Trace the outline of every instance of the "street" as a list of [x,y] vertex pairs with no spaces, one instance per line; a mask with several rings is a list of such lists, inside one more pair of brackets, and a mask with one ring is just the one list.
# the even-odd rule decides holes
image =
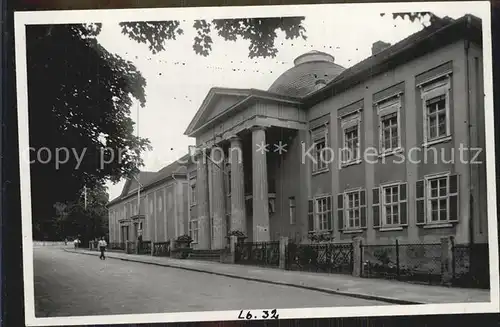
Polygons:
[[309,290],[231,278],[210,274],[111,259],[101,260],[97,257],[81,254],[69,253],[58,247],[34,247],[35,303],[37,317],[127,314],[250,309],[273,308],[293,308],[376,305],[385,305],[385,303],[335,295]]

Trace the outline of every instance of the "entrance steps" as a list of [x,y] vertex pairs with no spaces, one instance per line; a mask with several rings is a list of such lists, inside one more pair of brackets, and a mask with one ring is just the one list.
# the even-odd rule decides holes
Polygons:
[[189,259],[203,260],[206,261],[215,261],[219,262],[221,257],[221,254],[223,250],[194,250],[189,254]]

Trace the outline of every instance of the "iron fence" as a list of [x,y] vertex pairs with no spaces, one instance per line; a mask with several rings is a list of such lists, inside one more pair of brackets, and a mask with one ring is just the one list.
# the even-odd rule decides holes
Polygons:
[[296,270],[314,272],[339,273],[352,274],[354,261],[353,254],[353,247],[352,243],[335,243],[313,244],[297,244],[292,242],[287,245],[285,251],[286,265],[286,269],[291,270]]
[[391,245],[361,245],[361,272],[363,277],[373,277],[430,283],[430,284],[441,283],[442,277],[442,262],[441,258],[442,252],[442,248],[441,243],[421,244],[400,244],[397,240],[396,243]]
[[125,243],[121,242],[112,242],[111,244],[110,242],[109,248],[112,250],[125,250]]
[[147,241],[141,241],[138,245],[138,254],[151,254],[151,243],[153,242],[145,240]]
[[489,288],[489,259],[488,244],[453,244],[453,262],[452,267],[453,283],[458,286],[467,287]]
[[136,250],[136,242],[132,241],[127,241],[127,243],[126,250],[128,254],[133,254],[137,253]]
[[170,256],[170,242],[156,242],[154,243],[153,244],[154,251],[153,254],[155,256]]
[[[444,273],[451,274],[451,281],[447,282],[450,274],[446,276],[447,283],[455,286],[489,288],[489,264],[487,244],[452,244],[452,251],[444,254],[442,243],[422,244],[400,244],[397,240],[393,245],[361,245],[361,273],[362,277],[388,278],[406,281],[423,282],[431,284],[439,284],[443,282]],[[452,266],[448,268],[448,264],[451,255]]]
[[279,247],[280,241],[271,241],[269,242],[245,242],[237,243],[235,249],[235,263],[262,266],[279,267],[279,262],[280,252]]

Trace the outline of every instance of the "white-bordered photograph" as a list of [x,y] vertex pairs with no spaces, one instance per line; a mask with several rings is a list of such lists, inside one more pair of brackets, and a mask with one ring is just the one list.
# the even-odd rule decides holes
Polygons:
[[493,110],[490,2],[359,4],[15,12],[15,42],[22,208],[24,288],[26,324],[30,326],[207,321],[300,319],[305,318],[483,313],[500,311]]

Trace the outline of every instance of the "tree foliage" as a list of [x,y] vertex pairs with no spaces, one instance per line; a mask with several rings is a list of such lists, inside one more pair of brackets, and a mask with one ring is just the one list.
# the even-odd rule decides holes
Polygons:
[[134,121],[130,118],[130,109],[135,97],[143,106],[146,102],[144,91],[146,81],[132,63],[110,53],[97,42],[96,37],[100,31],[100,25],[32,25],[27,28],[28,95],[30,136],[31,181],[32,207],[35,237],[51,237],[55,202],[65,203],[78,198],[84,185],[91,189],[102,187],[108,179],[115,181],[134,172],[142,163],[139,153],[149,147],[149,140],[133,136]]
[[[443,22],[450,19],[449,17],[442,18],[429,11],[425,11],[421,12],[400,12],[392,13],[392,18],[395,19],[400,18],[404,20],[408,19],[411,22],[419,22],[423,24],[424,26],[423,21],[427,18],[429,18],[429,26],[434,26]],[[381,14],[382,17],[386,14]]]
[[[215,32],[226,41],[236,41],[241,38],[241,39],[250,41],[249,50],[249,57],[275,57],[278,51],[276,44],[278,30],[284,32],[286,39],[294,39],[299,38],[306,39],[305,30],[302,24],[305,17],[282,17],[280,18],[252,18],[230,19],[216,19],[211,21],[203,20],[195,20],[192,27],[196,30],[193,45],[193,49],[195,53],[203,56],[208,56],[212,50],[213,40],[212,33]],[[166,42],[170,40],[176,40],[178,36],[184,34],[180,21],[162,21],[160,22],[124,22],[120,23],[123,34],[140,43],[148,45],[149,49],[155,54],[166,49]]]
[[79,237],[85,243],[89,241],[106,235],[108,231],[108,223],[106,205],[109,199],[108,195],[104,187],[98,187],[87,191],[87,200],[85,205],[85,200],[81,198],[74,202],[62,203],[57,202],[54,206],[56,209],[56,214],[52,220],[52,232],[60,239],[68,237],[69,238]]
[[[140,153],[150,148],[148,140],[133,135],[134,122],[129,116],[134,97],[143,107],[146,100],[144,91],[146,81],[132,63],[114,54],[110,53],[97,42],[96,37],[101,32],[102,24],[77,24],[73,25],[34,25],[27,28],[28,93],[30,132],[31,185],[34,238],[55,238],[58,234],[54,217],[66,205],[79,197],[84,186],[90,190],[102,188],[107,179],[115,182],[135,174],[142,163]],[[287,38],[305,37],[304,29],[301,25],[303,18],[265,18],[253,19],[216,20],[209,22],[202,20],[196,21],[193,26],[197,32],[192,50],[203,56],[209,55],[213,43],[211,35],[213,29],[226,40],[235,41],[240,37],[250,41],[249,56],[275,56],[277,51],[275,41],[278,29],[284,31]],[[184,34],[179,21],[161,22],[126,22],[120,24],[123,33],[139,43],[147,44],[153,54],[166,49],[166,42]],[[83,211],[75,209],[73,217],[85,215]]]

